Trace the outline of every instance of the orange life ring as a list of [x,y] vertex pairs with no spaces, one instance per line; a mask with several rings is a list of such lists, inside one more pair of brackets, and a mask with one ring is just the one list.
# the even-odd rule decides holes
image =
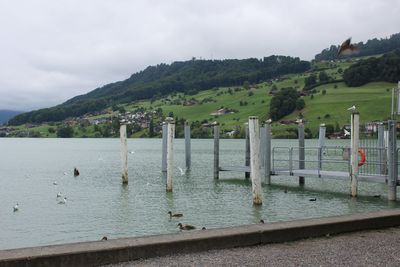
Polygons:
[[358,162],[358,166],[360,167],[364,165],[366,160],[366,156],[365,155],[364,150],[359,148],[358,150],[358,154],[359,153],[361,157],[361,161]]

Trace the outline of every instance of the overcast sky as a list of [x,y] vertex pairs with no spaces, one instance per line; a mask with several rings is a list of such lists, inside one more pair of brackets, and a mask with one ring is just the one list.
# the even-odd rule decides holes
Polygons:
[[374,37],[383,38],[400,31],[400,0],[310,0],[306,1],[292,0],[203,0],[199,1],[171,0],[113,0],[14,0],[0,0],[0,109],[29,110],[52,106],[61,103],[74,96],[86,93],[102,85],[124,79],[150,65],[190,59],[192,57],[211,59],[262,57],[274,54],[296,56],[309,61],[317,53],[333,44],[338,44],[351,36],[354,42],[365,41]]

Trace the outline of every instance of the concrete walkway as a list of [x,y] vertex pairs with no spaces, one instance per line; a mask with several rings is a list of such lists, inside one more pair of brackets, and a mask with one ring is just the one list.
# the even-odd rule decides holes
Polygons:
[[400,266],[400,228],[390,228],[382,230],[366,231],[304,240],[277,244],[271,244],[241,248],[215,250],[204,252],[167,256],[147,259],[112,265],[108,265],[108,267],[147,266]]

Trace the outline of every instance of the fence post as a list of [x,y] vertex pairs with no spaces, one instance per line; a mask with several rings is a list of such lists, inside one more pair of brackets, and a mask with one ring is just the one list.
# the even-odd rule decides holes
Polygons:
[[264,162],[265,170],[265,174],[264,172],[265,178],[265,183],[269,185],[270,183],[271,185],[271,123],[268,119],[265,124],[265,130],[266,134],[265,141],[266,139],[265,150],[265,155],[264,159],[265,163]]
[[[301,170],[305,168],[305,143],[304,128],[304,124],[301,120],[298,125],[298,132],[299,150],[299,169]],[[304,176],[299,176],[299,184],[304,186],[305,180]]]
[[378,135],[378,163],[379,161],[378,168],[378,173],[382,175],[386,174],[386,160],[384,154],[385,156],[385,152],[384,133],[384,126],[383,124],[379,124],[377,129]]
[[120,131],[121,151],[122,171],[122,183],[124,184],[128,184],[128,158],[127,139],[127,129],[126,124],[121,124],[120,127]]
[[167,170],[167,158],[166,160],[167,152],[167,127],[168,127],[166,122],[163,122],[162,127],[162,172],[166,172]]
[[[245,123],[245,166],[250,166],[250,149],[249,132],[249,127],[248,123]],[[245,178],[249,178],[250,176],[250,172],[245,172]]]
[[214,126],[214,179],[218,179],[219,177],[219,139],[220,130],[219,129],[219,125],[217,122]]
[[388,121],[389,141],[389,145],[388,147],[389,153],[388,163],[389,161],[388,167],[389,171],[388,180],[388,200],[393,201],[397,200],[396,199],[396,195],[397,175],[398,168],[397,163],[397,159],[396,128],[396,121],[394,120],[390,120]]
[[167,180],[166,191],[168,192],[172,192],[172,186],[173,166],[173,142],[175,134],[175,123],[173,118],[168,118],[166,119],[167,123],[167,153],[166,157],[167,161]]
[[249,116],[249,129],[250,151],[250,161],[251,175],[252,185],[253,205],[262,205],[262,191],[261,187],[260,166],[260,131],[258,117],[256,116]]
[[319,130],[318,150],[318,169],[319,171],[322,170],[322,154],[323,148],[325,145],[325,141],[326,129],[325,124],[321,124]]
[[188,122],[185,122],[184,130],[185,140],[185,150],[186,168],[188,170],[190,170],[191,164],[191,133],[190,124],[189,126]]
[[356,197],[357,195],[358,179],[358,174],[359,168],[358,163],[358,159],[359,137],[359,114],[358,112],[354,112],[351,116],[351,160],[350,158],[351,168],[350,174],[351,182],[351,195],[352,197]]

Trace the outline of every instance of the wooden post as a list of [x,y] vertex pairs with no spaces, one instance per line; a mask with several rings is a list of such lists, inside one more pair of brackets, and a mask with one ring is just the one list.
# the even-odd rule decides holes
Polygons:
[[190,170],[191,164],[191,135],[190,124],[189,126],[188,122],[185,122],[184,130],[185,140],[185,150],[186,168],[188,170]]
[[[249,132],[249,126],[247,122],[245,125],[245,166],[250,166],[250,149]],[[249,178],[250,177],[250,173],[249,172],[245,172],[245,178]]]
[[351,156],[350,160],[351,166],[351,170],[350,174],[351,180],[351,196],[356,198],[357,194],[358,182],[358,173],[359,169],[358,162],[359,137],[359,114],[358,112],[354,112],[351,116]]
[[168,129],[167,128],[167,123],[165,122],[163,122],[162,129],[162,172],[166,172],[167,170],[167,134]]
[[251,175],[252,185],[253,205],[262,205],[262,190],[261,186],[260,165],[260,137],[259,133],[260,133],[258,117],[254,116],[249,116],[249,129],[250,151],[250,161]]
[[214,126],[214,179],[218,179],[219,177],[219,134],[220,132],[218,123],[217,122]]
[[321,124],[319,130],[318,150],[318,169],[319,171],[322,170],[322,163],[323,149],[325,145],[325,141],[326,129],[325,124]]
[[175,132],[175,123],[173,119],[174,118],[167,118],[167,157],[166,155],[167,161],[167,180],[166,191],[168,192],[172,192],[172,185],[173,165],[173,143]]
[[264,160],[265,162],[264,164],[265,168],[265,174],[264,172],[265,178],[265,183],[269,185],[271,184],[271,123],[269,120],[265,122],[266,135],[265,139],[266,139],[265,157]]
[[[298,131],[299,149],[299,169],[301,170],[305,168],[305,143],[304,128],[304,124],[301,120],[298,125]],[[304,176],[299,176],[299,184],[304,186],[305,180]]]
[[396,121],[392,120],[388,120],[389,144],[388,148],[389,154],[388,162],[389,161],[388,167],[389,171],[388,176],[388,200],[393,201],[397,200],[396,199],[396,191],[398,171],[397,160],[397,154]]
[[121,151],[122,171],[122,183],[124,184],[128,184],[128,157],[127,138],[127,129],[126,124],[121,124],[120,127],[120,133],[121,147]]
[[265,127],[261,127],[260,130],[260,162],[261,166],[265,167],[265,163],[266,145],[266,129]]

